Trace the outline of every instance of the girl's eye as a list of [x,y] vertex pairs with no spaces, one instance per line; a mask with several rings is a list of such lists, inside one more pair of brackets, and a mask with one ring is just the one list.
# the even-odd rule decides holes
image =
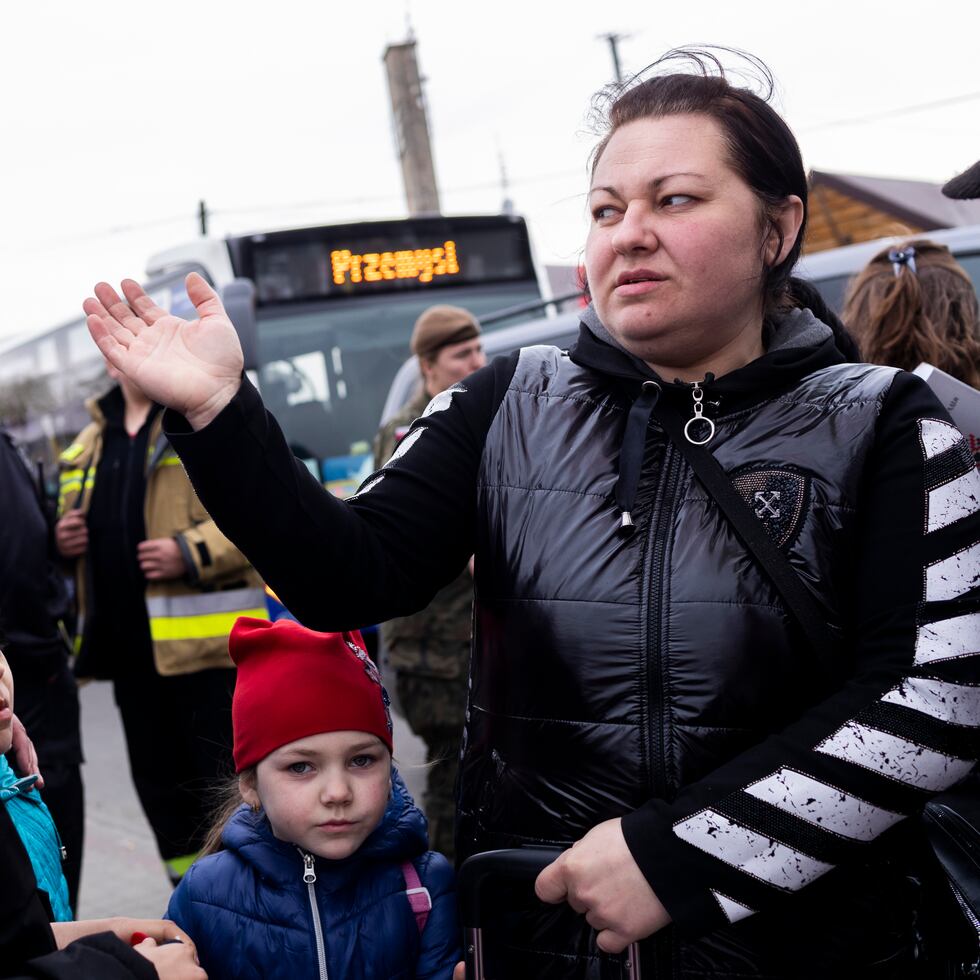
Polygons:
[[359,755],[351,758],[350,765],[354,768],[366,768],[373,764],[376,760],[372,755]]
[[301,761],[290,764],[288,767],[288,772],[298,775],[302,775],[312,771],[312,767],[310,763]]

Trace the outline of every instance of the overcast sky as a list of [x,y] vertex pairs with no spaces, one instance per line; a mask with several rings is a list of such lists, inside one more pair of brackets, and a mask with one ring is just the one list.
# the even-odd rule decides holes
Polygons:
[[[385,44],[404,40],[409,8],[425,77],[437,172],[447,213],[494,212],[501,206],[499,155],[504,157],[516,210],[528,216],[538,257],[545,262],[575,262],[585,235],[585,159],[595,139],[585,123],[590,94],[611,79],[612,61],[601,32],[620,31],[623,68],[637,71],[670,47],[698,41],[745,48],[767,61],[780,86],[776,102],[800,140],[808,168],[943,181],[980,158],[980,7],[958,0],[862,2],[612,2],[497,0],[488,4],[379,0],[374,3],[285,0],[169,0],[165,3],[136,0],[51,0],[0,6],[0,132],[4,149],[0,185],[0,285],[4,298],[0,337],[42,329],[72,317],[95,279],[141,278],[149,254],[196,236],[196,203],[203,197],[213,211],[212,231],[219,234],[405,214],[401,180],[394,153],[382,58]],[[894,111],[941,101],[949,104],[901,114]]]

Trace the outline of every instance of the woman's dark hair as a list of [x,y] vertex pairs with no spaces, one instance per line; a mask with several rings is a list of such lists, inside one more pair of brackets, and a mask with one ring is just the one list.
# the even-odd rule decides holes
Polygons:
[[[911,370],[924,361],[976,388],[980,388],[980,316],[976,292],[970,278],[945,246],[925,239],[915,239],[879,252],[851,282],[845,300],[843,319],[856,336],[863,355],[868,361]],[[896,264],[890,257],[892,252],[901,258]]]
[[[779,253],[784,242],[774,218],[789,195],[797,195],[803,203],[803,220],[796,241],[787,256],[775,266],[764,265],[763,292],[765,311],[770,312],[792,301],[787,289],[792,270],[800,254],[805,233],[808,211],[807,177],[797,141],[782,117],[767,103],[774,91],[774,78],[765,64],[751,55],[729,49],[684,48],[672,50],[622,85],[608,86],[594,98],[592,116],[594,128],[603,135],[590,160],[593,174],[611,136],[622,126],[637,120],[687,113],[706,115],[715,121],[727,142],[731,165],[752,190],[760,203],[765,242],[775,233]],[[730,83],[717,51],[744,59],[757,81],[761,81],[762,95]],[[678,62],[686,66],[686,72],[673,71]]]

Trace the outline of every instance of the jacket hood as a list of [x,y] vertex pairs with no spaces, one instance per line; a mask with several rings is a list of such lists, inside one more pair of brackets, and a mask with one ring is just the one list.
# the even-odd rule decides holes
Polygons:
[[[725,411],[753,403],[793,385],[801,378],[821,368],[844,362],[844,358],[836,346],[832,330],[808,309],[794,309],[768,319],[764,327],[765,354],[746,365],[718,378],[710,378],[704,387],[710,399],[725,395]],[[583,311],[578,341],[570,352],[571,360],[580,365],[610,376],[633,382],[657,381],[669,399],[682,392],[689,394],[692,385],[670,378],[662,378],[643,361],[630,353],[616,341],[601,322],[594,308],[592,304]]]
[[[314,857],[318,880],[339,885],[355,876],[365,863],[382,862],[403,862],[424,853],[428,848],[427,823],[425,817],[415,804],[399,773],[392,768],[393,793],[380,823],[355,853],[348,858],[337,861]],[[236,852],[242,860],[254,867],[262,877],[278,883],[294,882],[302,876],[303,863],[297,845],[276,839],[264,811],[254,812],[244,803],[227,823],[222,833],[224,848]]]

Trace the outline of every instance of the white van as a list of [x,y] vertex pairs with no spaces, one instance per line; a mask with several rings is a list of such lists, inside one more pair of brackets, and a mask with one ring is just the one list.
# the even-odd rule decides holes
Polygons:
[[881,250],[897,242],[917,238],[924,238],[946,245],[971,277],[975,288],[980,294],[980,224],[874,240],[819,252],[801,259],[795,270],[796,275],[813,281],[830,307],[840,314],[849,280],[858,272]]
[[[911,238],[926,238],[946,245],[970,276],[980,294],[980,224],[892,238],[884,238],[820,252],[803,258],[796,267],[795,274],[813,282],[831,308],[840,313],[849,280],[879,251],[897,242]],[[578,312],[568,312],[485,333],[482,338],[488,360],[500,354],[507,354],[521,347],[537,344],[548,344],[564,348],[572,346],[578,334]],[[411,397],[420,379],[416,360],[413,356],[403,363],[392,382],[383,410],[381,422],[388,421]]]

